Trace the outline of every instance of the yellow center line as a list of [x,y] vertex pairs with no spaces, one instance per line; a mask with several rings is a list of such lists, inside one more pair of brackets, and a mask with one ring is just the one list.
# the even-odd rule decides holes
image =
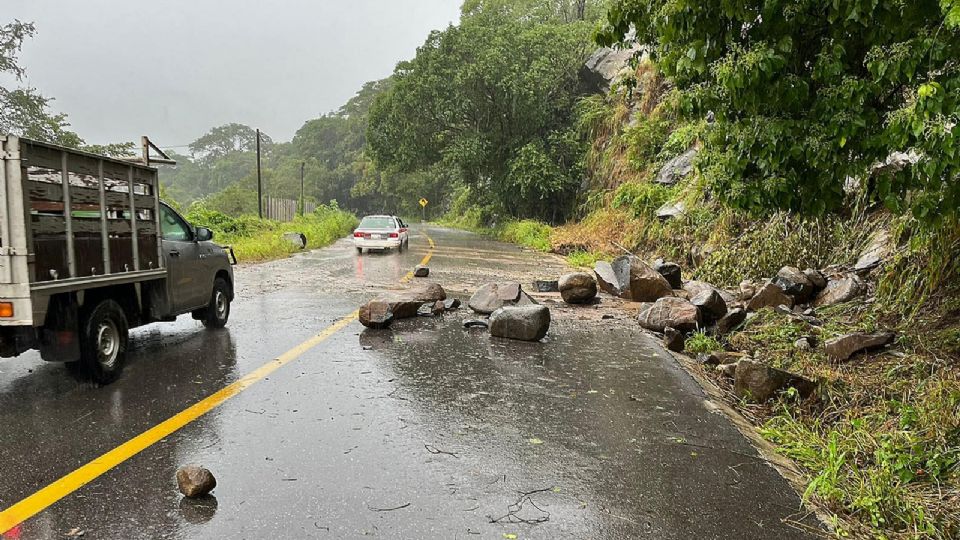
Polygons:
[[[354,311],[329,326],[316,335],[268,362],[229,385],[69,473],[29,496],[0,512],[0,534],[4,534],[14,527],[39,513],[100,476],[173,433],[260,381],[278,369],[292,362],[356,320],[359,312]],[[434,241],[424,233],[431,247],[419,264],[425,265],[431,260],[435,245]],[[406,282],[413,278],[413,272],[409,272],[401,281]]]

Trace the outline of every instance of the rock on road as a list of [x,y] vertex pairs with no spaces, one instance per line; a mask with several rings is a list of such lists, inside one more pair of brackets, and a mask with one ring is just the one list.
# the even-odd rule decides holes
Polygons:
[[[62,538],[76,528],[87,538],[514,538],[788,539],[809,537],[785,521],[804,520],[799,497],[723,415],[712,412],[700,387],[625,313],[601,306],[561,307],[557,293],[536,296],[555,312],[549,335],[541,344],[492,339],[485,331],[464,329],[461,321],[474,316],[465,307],[444,316],[397,321],[389,331],[369,331],[356,322],[195,421],[105,473],[4,535],[4,539]],[[461,300],[486,281],[555,279],[568,271],[559,258],[527,252],[468,233],[432,228],[414,229],[409,252],[357,255],[349,241],[280,261],[237,268],[238,297],[226,331],[207,331],[187,317],[133,331],[129,364],[118,382],[102,389],[73,380],[63,366],[43,363],[35,353],[0,362],[0,510],[5,508],[229,384],[320,332],[384,289],[395,288],[428,250],[425,231],[437,242],[428,281],[439,283]],[[178,466],[199,463],[215,473],[218,485],[210,498],[181,499],[174,476]]]

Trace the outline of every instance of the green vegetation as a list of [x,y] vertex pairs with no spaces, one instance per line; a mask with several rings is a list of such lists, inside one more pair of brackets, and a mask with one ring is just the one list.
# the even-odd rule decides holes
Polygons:
[[567,255],[567,263],[573,267],[587,269],[593,269],[598,261],[607,260],[609,257],[601,253],[578,250],[572,252]]
[[339,209],[336,205],[318,207],[315,212],[296,217],[294,221],[285,223],[248,216],[232,217],[219,211],[210,209],[200,204],[192,205],[185,217],[194,224],[211,228],[215,234],[215,241],[220,244],[233,246],[237,259],[246,262],[268,260],[288,255],[298,251],[295,246],[283,238],[284,232],[298,232],[306,235],[308,248],[313,249],[328,245],[350,233],[357,226],[358,221],[354,215]]
[[709,335],[703,331],[697,331],[685,341],[685,351],[693,354],[714,352],[723,350],[723,345],[714,337]]
[[498,235],[499,238],[505,241],[515,243],[539,251],[545,252],[550,251],[550,235],[552,230],[550,226],[540,222],[529,220],[509,222],[503,226]]

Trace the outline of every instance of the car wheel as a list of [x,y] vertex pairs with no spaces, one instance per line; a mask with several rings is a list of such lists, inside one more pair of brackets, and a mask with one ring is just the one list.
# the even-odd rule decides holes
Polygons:
[[205,315],[202,320],[203,325],[210,329],[219,329],[224,327],[227,323],[230,313],[230,291],[227,282],[222,278],[216,278],[212,292],[210,301],[205,311]]
[[80,339],[81,358],[78,366],[70,366],[78,369],[99,384],[107,384],[114,381],[122,371],[124,365],[128,340],[128,321],[122,308],[114,300],[104,300],[99,303],[83,318]]

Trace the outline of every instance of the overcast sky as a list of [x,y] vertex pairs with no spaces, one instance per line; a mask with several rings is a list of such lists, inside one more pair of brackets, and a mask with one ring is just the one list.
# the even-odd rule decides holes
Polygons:
[[289,140],[304,121],[339,107],[367,81],[388,77],[397,62],[412,57],[429,32],[457,22],[461,0],[166,0],[150,2],[125,0],[0,0],[0,25],[15,19],[36,22],[37,35],[25,43],[20,62],[27,70],[27,84],[56,99],[54,109],[68,114],[74,129],[89,143],[132,141],[145,133],[161,146],[185,145],[215,125],[237,122],[260,128],[278,141]]

